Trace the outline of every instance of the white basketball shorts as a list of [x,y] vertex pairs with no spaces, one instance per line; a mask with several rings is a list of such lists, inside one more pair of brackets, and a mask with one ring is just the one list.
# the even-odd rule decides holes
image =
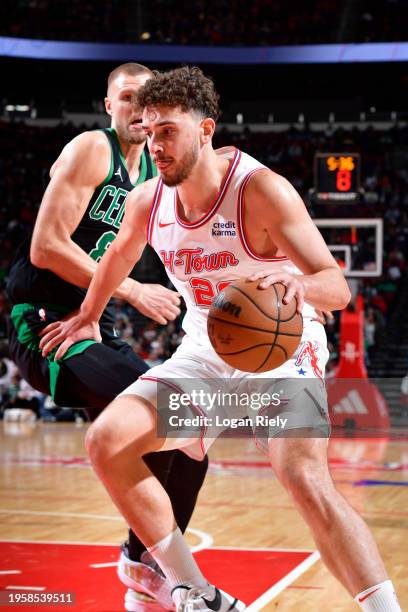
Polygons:
[[305,326],[300,345],[294,356],[277,369],[260,374],[247,373],[231,368],[216,353],[211,345],[200,345],[186,335],[172,357],[163,363],[152,368],[122,392],[120,396],[132,395],[140,396],[152,404],[158,412],[158,437],[163,438],[162,450],[180,449],[195,459],[202,459],[215,439],[226,429],[251,428],[257,445],[267,452],[268,440],[275,437],[297,429],[308,430],[315,437],[328,437],[329,430],[327,400],[324,382],[324,373],[329,354],[323,325],[315,321],[311,321]]

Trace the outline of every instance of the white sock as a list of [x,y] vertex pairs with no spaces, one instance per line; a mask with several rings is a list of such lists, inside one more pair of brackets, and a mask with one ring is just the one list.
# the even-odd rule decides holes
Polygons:
[[371,587],[358,594],[354,599],[360,607],[360,608],[366,612],[402,612],[391,580],[388,580]]
[[187,544],[179,528],[177,529],[164,538],[156,544],[148,549],[148,551],[158,564],[168,580],[172,589],[176,585],[183,584],[192,584],[195,586],[206,587],[208,584],[197,565]]

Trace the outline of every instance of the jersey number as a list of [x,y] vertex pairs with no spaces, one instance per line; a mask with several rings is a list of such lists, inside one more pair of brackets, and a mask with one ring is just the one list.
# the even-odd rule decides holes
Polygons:
[[213,284],[210,280],[203,278],[190,278],[190,284],[193,290],[194,296],[195,301],[198,306],[210,307],[215,296],[233,281],[222,281],[218,282],[215,289]]
[[96,244],[95,248],[91,250],[89,254],[91,258],[98,262],[99,262],[101,258],[109,246],[116,236],[115,232],[111,231],[108,231],[101,235]]

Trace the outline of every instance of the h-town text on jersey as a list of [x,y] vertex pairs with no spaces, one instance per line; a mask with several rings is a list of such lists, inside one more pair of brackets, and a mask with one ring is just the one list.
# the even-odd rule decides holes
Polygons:
[[183,272],[187,275],[193,272],[211,271],[238,265],[239,261],[232,252],[225,250],[213,253],[204,253],[203,248],[199,247],[193,249],[185,248],[174,251],[160,250],[160,254],[164,265],[173,275],[175,267],[183,266]]

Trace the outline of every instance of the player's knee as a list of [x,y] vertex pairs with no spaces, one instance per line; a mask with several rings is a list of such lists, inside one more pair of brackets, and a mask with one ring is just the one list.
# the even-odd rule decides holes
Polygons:
[[116,445],[115,432],[111,430],[106,422],[99,422],[97,419],[89,428],[85,437],[85,447],[89,457],[93,465],[100,464],[108,457],[114,444]]
[[147,407],[119,398],[112,402],[108,408],[103,412],[89,428],[85,440],[85,447],[92,463],[101,466],[106,463],[114,456],[124,452],[131,452],[134,458],[156,450],[155,439],[155,418]]

